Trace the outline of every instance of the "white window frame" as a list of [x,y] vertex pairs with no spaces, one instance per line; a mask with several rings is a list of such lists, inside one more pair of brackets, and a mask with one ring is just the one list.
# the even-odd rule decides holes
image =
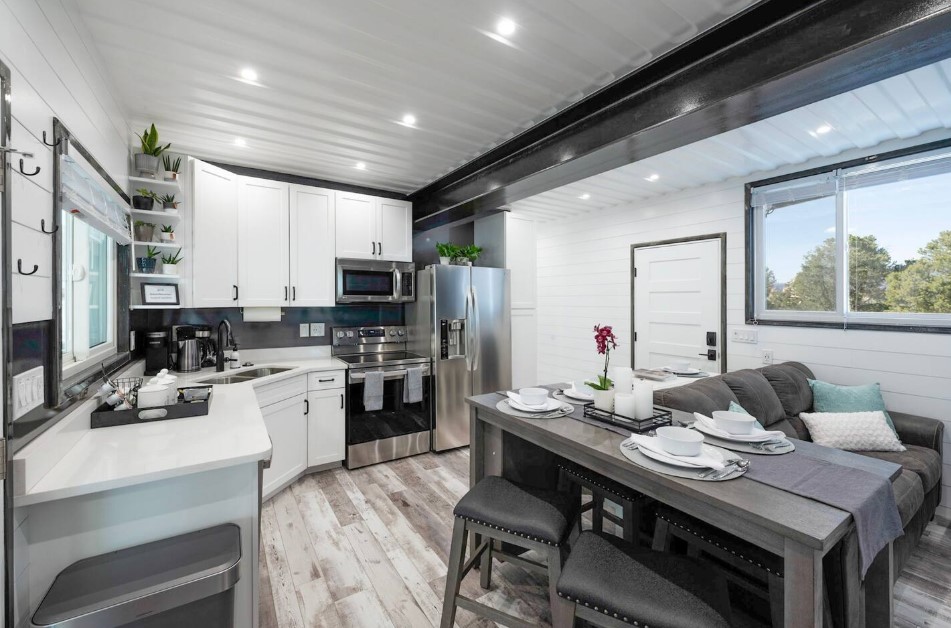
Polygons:
[[[764,220],[766,211],[771,205],[757,205],[751,201],[748,208],[751,213],[749,246],[752,254],[752,323],[781,323],[860,328],[894,327],[899,328],[935,328],[951,331],[951,314],[866,312],[853,312],[848,310],[848,238],[842,236],[848,233],[847,195],[843,182],[846,177],[854,177],[886,171],[897,166],[944,162],[948,164],[947,172],[951,172],[951,146],[900,156],[848,167],[834,167],[820,174],[835,176],[836,218],[836,306],[834,312],[824,312],[766,309],[766,274],[764,240]],[[817,176],[814,172],[786,178],[782,181],[749,186],[751,197],[759,190],[793,184],[797,181]]]
[[[63,304],[63,330],[69,326],[71,340],[69,350],[62,353],[62,380],[66,381],[117,354],[117,254],[115,242],[109,237],[109,243],[107,308],[108,312],[107,321],[108,327],[107,342],[90,348],[88,346],[89,307],[79,307],[79,304],[88,304],[88,296],[89,272],[88,267],[84,268],[84,278],[74,282],[72,273],[65,273],[61,281],[70,283],[72,296],[71,303],[67,302]],[[64,235],[63,253],[73,248],[71,259],[88,259],[88,249],[84,243],[88,243],[88,230],[92,228],[86,222],[73,218],[64,221]],[[86,233],[87,237],[77,238],[77,231]],[[68,246],[64,240],[69,236],[73,241]],[[72,305],[72,311],[67,311],[67,305]]]

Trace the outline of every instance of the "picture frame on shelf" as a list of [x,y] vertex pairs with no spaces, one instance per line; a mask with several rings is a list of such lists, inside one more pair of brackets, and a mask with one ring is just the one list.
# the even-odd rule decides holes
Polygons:
[[180,300],[178,286],[177,284],[163,283],[142,283],[141,287],[142,305],[159,305],[176,306],[180,305]]

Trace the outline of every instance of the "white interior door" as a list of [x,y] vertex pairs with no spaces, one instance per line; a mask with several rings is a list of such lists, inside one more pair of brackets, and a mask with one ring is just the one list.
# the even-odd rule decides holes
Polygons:
[[238,235],[240,306],[245,307],[287,305],[290,300],[289,269],[289,229],[288,184],[274,181],[241,177],[239,181],[239,231]]
[[[634,319],[635,343],[634,368],[658,368],[668,365],[674,360],[688,360],[692,367],[717,374],[721,371],[723,339],[721,333],[722,289],[721,240],[717,238],[634,249]],[[708,333],[716,336],[708,339]]]
[[335,290],[334,191],[320,188],[290,185],[290,263],[291,305],[301,307],[331,307],[335,305]]

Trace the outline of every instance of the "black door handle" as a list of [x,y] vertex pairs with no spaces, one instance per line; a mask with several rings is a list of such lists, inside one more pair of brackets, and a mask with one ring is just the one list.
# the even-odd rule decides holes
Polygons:
[[233,291],[234,295],[233,300],[237,302],[238,298],[239,290],[237,285],[233,285]]
[[284,301],[288,301],[288,297],[289,293],[288,286],[285,286],[285,290]]
[[309,399],[304,398],[305,408],[304,416],[309,415]]
[[344,407],[344,396],[342,393],[340,396],[340,409],[343,409]]
[[371,242],[372,248],[372,254],[375,255],[376,255],[376,242]]
[[697,354],[705,357],[711,361],[716,361],[717,357],[717,349],[710,349],[706,351],[708,352]]
[[295,285],[292,289],[292,300],[296,301],[296,287]]

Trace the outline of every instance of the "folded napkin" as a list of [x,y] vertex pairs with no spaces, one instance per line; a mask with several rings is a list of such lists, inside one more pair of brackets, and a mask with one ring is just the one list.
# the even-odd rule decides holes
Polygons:
[[702,453],[698,456],[680,456],[669,453],[662,447],[657,438],[642,435],[632,434],[627,442],[632,442],[640,448],[650,450],[651,452],[668,459],[700,468],[709,468],[717,470],[723,469],[725,466],[719,459],[708,456]]
[[413,368],[407,368],[404,379],[403,398],[403,403],[419,403],[423,400],[422,379],[422,375],[423,367],[417,367]]
[[777,439],[786,439],[786,434],[780,431],[755,430],[749,434],[732,434],[718,428],[715,421],[711,418],[696,412],[695,411],[694,416],[697,421],[703,425],[705,429],[709,430],[713,436],[718,436],[730,440],[742,440],[748,442],[764,442]]
[[382,371],[367,371],[365,375],[363,394],[363,402],[365,411],[378,411],[382,409],[383,405],[383,389],[384,375]]
[[506,391],[506,394],[509,399],[519,405],[530,410],[538,410],[545,409],[548,405],[549,398],[546,398],[546,402],[542,404],[530,404],[525,402],[518,393],[510,391]]

